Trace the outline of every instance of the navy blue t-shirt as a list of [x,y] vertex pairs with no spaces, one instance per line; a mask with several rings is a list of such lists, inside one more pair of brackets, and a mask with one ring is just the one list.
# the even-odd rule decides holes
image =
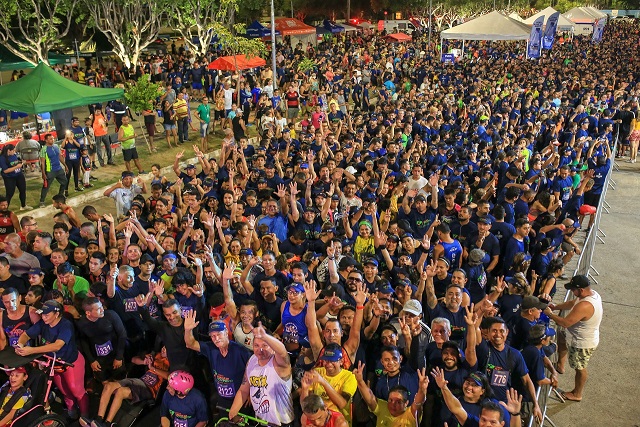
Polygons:
[[546,378],[545,372],[544,361],[545,354],[543,349],[541,347],[540,349],[533,345],[527,345],[521,352],[526,365],[529,371],[530,377],[535,386],[539,381]]
[[58,339],[66,342],[61,349],[57,352],[57,357],[66,362],[71,363],[75,362],[78,356],[78,352],[74,335],[74,326],[70,321],[63,317],[55,326],[51,327],[47,325],[41,320],[26,330],[26,334],[31,338],[41,337],[41,343],[45,345],[55,343]]
[[486,374],[496,398],[500,401],[507,402],[506,391],[511,387],[514,382],[513,377],[520,378],[528,374],[528,370],[521,353],[517,350],[506,345],[502,351],[497,350],[488,341],[483,341],[477,348],[478,364],[479,370],[483,370]]
[[167,390],[163,396],[161,407],[161,416],[169,419],[173,427],[195,427],[198,423],[208,421],[207,407],[208,407],[206,399],[200,391],[196,389],[192,389],[183,399],[172,395]]
[[[210,365],[217,391],[221,399],[219,403],[223,406],[229,408],[242,383],[247,363],[251,355],[245,347],[233,341],[229,342],[228,353],[224,357],[212,341],[199,341],[200,347],[200,353],[209,360]],[[228,406],[224,405],[228,402]]]

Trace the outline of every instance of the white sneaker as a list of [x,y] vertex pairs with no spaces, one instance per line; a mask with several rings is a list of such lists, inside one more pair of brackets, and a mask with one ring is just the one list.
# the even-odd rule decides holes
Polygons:
[[26,206],[20,208],[20,211],[32,210],[34,208],[28,205],[24,205]]

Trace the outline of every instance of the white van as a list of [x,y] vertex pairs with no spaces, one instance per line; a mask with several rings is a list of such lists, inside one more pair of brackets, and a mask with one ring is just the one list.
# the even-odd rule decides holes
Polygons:
[[379,20],[378,23],[378,28],[384,28],[389,34],[393,33],[402,32],[410,34],[416,29],[415,25],[409,20]]

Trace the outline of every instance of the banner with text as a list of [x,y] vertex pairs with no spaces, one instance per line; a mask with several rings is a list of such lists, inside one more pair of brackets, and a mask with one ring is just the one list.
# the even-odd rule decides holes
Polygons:
[[555,12],[548,18],[542,41],[542,48],[547,50],[551,50],[555,39],[560,12]]
[[593,35],[592,42],[597,43],[599,43],[602,39],[604,27],[606,23],[606,18],[600,18],[594,25]]
[[544,14],[536,19],[533,23],[528,45],[527,54],[527,58],[532,58],[536,59],[540,57],[542,37],[542,28],[544,21]]

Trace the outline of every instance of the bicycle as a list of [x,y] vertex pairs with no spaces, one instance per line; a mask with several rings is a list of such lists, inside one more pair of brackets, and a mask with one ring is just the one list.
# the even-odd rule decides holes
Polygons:
[[[222,417],[216,422],[215,427],[252,427],[269,426],[268,422],[251,416],[240,413],[238,413],[238,417],[242,420],[235,421],[231,420],[227,417]],[[218,410],[223,410],[229,413],[229,409],[217,406]]]
[[31,391],[31,397],[21,409],[17,411],[15,417],[9,425],[11,427],[66,427],[67,423],[64,417],[52,412],[48,402],[56,370],[74,366],[57,357],[56,352],[51,356],[44,354],[36,354],[24,357],[16,354],[13,347],[8,347],[0,352],[0,369],[8,373],[14,369],[34,363],[38,364],[41,369],[31,369],[23,387]]

